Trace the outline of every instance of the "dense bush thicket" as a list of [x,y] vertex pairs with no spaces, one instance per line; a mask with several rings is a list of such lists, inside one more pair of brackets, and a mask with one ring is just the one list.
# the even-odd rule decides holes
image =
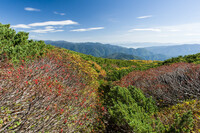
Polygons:
[[1,55],[6,54],[7,58],[11,59],[14,62],[19,62],[20,59],[27,60],[33,58],[33,59],[37,57],[41,56],[46,52],[46,48],[50,48],[53,46],[48,45],[48,46],[43,42],[45,41],[38,41],[28,40],[28,37],[29,33],[21,32],[16,33],[16,31],[12,29],[11,29],[9,24],[5,25],[3,25],[0,22],[0,51],[1,59],[3,56]]
[[[140,89],[130,86],[128,88],[116,86],[112,88],[111,88],[109,92],[105,95],[107,95],[106,99],[106,103],[108,107],[109,118],[107,128],[108,132],[125,132],[123,133],[132,132],[141,133],[145,132],[146,133],[150,132],[153,133],[153,132],[158,133],[177,133],[184,132],[196,131],[197,128],[194,129],[194,119],[193,113],[198,110],[187,111],[187,110],[180,112],[178,110],[176,114],[170,113],[168,113],[169,118],[165,116],[166,111],[170,111],[169,109],[165,109],[165,111],[158,112],[159,110],[155,103],[155,102],[151,97],[147,98]],[[195,118],[195,121],[199,119]],[[199,122],[195,122],[196,125]]]
[[108,95],[109,95],[111,101],[110,102],[110,106],[108,110],[111,116],[112,121],[116,124],[121,127],[126,126],[126,122],[131,127],[132,131],[137,132],[152,132],[157,130],[157,132],[161,132],[163,130],[162,125],[160,125],[158,121],[152,121],[150,115],[156,111],[157,110],[156,106],[154,102],[151,98],[146,98],[140,90],[132,87],[126,88],[124,88],[116,86],[117,87],[112,88]]
[[146,95],[151,96],[153,96],[157,101],[160,107],[161,106],[172,104],[182,101],[180,100],[184,100],[192,98],[199,98],[200,94],[200,65],[191,64],[187,63],[176,63],[178,64],[174,64],[167,66],[162,66],[157,68],[153,68],[145,71],[138,71],[129,73],[127,76],[123,77],[121,81],[115,83],[121,86],[127,86],[132,85],[142,89]]
[[[76,65],[72,61],[64,59],[61,59],[55,55],[51,54],[46,57],[35,61],[31,63],[22,65],[19,69],[15,69],[11,66],[8,66],[1,63],[0,80],[0,106],[1,104],[0,113],[0,127],[1,125],[0,132],[12,132],[40,132],[38,131],[47,132],[91,132],[96,122],[100,122],[100,116],[102,116],[99,111],[101,109],[101,105],[98,102],[97,91],[95,85],[90,86],[92,85],[86,80],[84,72],[82,75],[74,66]],[[101,113],[105,112],[101,110]]]

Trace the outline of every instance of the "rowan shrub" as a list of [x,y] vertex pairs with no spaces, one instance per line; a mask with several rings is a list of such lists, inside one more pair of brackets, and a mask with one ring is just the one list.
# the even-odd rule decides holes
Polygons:
[[95,81],[90,81],[95,77],[87,75],[87,70],[81,73],[80,68],[73,59],[73,57],[64,58],[52,51],[52,53],[28,63],[24,63],[23,59],[21,65],[13,67],[13,65],[1,61],[0,76],[0,107],[1,105],[0,114],[0,132],[90,132],[95,129],[96,123],[102,123],[101,118],[105,111],[100,103],[99,100]]
[[130,85],[132,85],[138,88],[141,88],[146,96],[153,96],[155,100],[156,99],[158,107],[159,106],[167,106],[171,104],[172,105],[185,100],[190,99],[199,98],[200,94],[200,65],[191,64],[187,63],[178,63],[170,65],[162,66],[155,68],[149,69],[145,71],[134,71],[123,77],[121,81],[115,82],[115,84],[126,87]]

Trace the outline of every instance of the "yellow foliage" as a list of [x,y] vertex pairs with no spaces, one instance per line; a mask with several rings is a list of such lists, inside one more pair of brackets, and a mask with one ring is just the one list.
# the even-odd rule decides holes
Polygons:
[[195,132],[199,132],[200,126],[200,100],[192,100],[190,101],[186,101],[180,104],[175,105],[167,108],[162,109],[161,111],[157,113],[158,116],[164,124],[165,125],[172,124],[174,121],[174,117],[176,113],[181,114],[182,114],[190,110],[193,112],[194,118],[194,126],[195,124],[193,131]]
[[154,65],[159,64],[157,63],[162,61],[157,61],[147,60],[129,60],[140,64],[148,64],[153,63]]
[[98,88],[97,76],[98,77],[99,77],[99,73],[97,73],[97,71],[93,68],[92,67],[90,62],[83,59],[78,55],[77,54],[69,53],[69,51],[65,49],[63,49],[55,48],[55,50],[51,50],[51,53],[55,54],[58,57],[62,59],[64,59],[69,62],[66,63],[72,62],[70,63],[74,65],[69,67],[71,68],[71,67],[73,68],[77,70],[78,70],[79,74],[81,75],[85,75],[84,78],[87,79],[88,84],[89,84],[94,88]]
[[92,65],[94,65],[95,70],[98,70],[99,72],[99,76],[106,77],[106,72],[103,68],[102,70],[102,67],[95,62],[91,61],[87,61]]
[[129,69],[131,67],[120,67],[122,68],[116,67],[116,71],[117,70]]

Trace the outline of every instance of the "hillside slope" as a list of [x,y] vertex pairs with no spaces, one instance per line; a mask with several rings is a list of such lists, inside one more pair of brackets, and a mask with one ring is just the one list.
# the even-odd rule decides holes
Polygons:
[[142,60],[142,58],[137,56],[125,54],[123,53],[116,53],[109,55],[104,57],[104,58],[115,59],[128,60],[135,60],[133,59],[138,60]]

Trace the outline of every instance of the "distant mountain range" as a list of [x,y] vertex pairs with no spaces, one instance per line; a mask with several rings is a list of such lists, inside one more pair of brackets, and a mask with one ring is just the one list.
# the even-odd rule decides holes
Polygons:
[[107,44],[98,43],[90,42],[79,43],[75,43],[64,41],[51,41],[49,40],[44,42],[47,44],[50,44],[55,46],[64,48],[78,52],[85,54],[90,55],[97,57],[109,58],[116,59],[122,59],[126,60],[135,59],[154,60],[164,60],[168,59],[172,57],[182,56],[191,54],[195,54],[200,52],[200,45],[198,44],[186,44],[182,45],[164,46],[157,46],[141,48],[135,48],[137,49],[132,48],[128,48],[120,46]]
[[181,55],[182,56],[191,54],[195,54],[200,52],[200,44],[182,44],[184,45],[180,45],[166,46],[160,46],[148,47],[144,48],[149,51],[154,53],[155,54],[161,54],[165,55],[169,57],[176,57]]
[[[119,55],[117,56],[113,56],[113,54],[121,53],[119,54],[126,54],[126,57],[127,57],[127,55],[138,56],[134,58],[149,60],[163,60],[168,59],[168,57],[164,55],[160,54],[154,54],[154,53],[149,51],[144,48],[139,48],[135,49],[133,48],[126,48],[124,47],[107,44],[97,43],[89,42],[79,43],[75,43],[64,41],[48,41],[50,40],[44,42],[47,44],[50,44],[55,46],[64,48],[78,52],[85,54],[90,55],[97,57],[102,57],[106,58],[110,57],[119,57]],[[129,59],[129,56],[128,58],[124,58],[125,59]],[[125,57],[124,55],[123,56]]]
[[151,42],[120,42],[118,43],[112,43],[112,45],[114,45],[130,48],[142,48],[151,47],[154,46],[152,47],[157,46],[169,46],[180,45],[176,43],[165,43]]

